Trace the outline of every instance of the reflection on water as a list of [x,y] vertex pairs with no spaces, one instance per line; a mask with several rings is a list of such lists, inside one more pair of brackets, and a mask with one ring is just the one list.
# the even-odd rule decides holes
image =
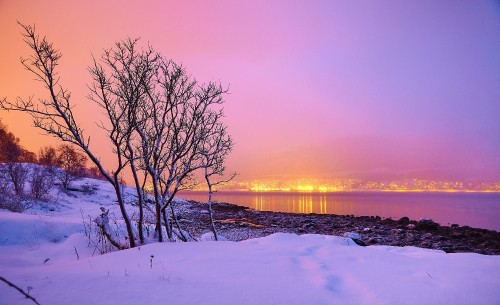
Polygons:
[[[388,217],[396,219],[407,215],[410,219],[431,218],[442,225],[457,224],[496,230],[500,232],[500,194],[496,193],[391,193],[377,192],[367,193],[363,192],[333,193],[283,193],[229,192],[218,192],[214,197],[216,201],[227,202],[249,207],[257,210],[281,212],[327,214]],[[179,197],[203,202],[207,201],[207,194],[203,192],[184,192]]]

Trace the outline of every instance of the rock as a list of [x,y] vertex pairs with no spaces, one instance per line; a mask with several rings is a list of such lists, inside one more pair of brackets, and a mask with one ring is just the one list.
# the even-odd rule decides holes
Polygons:
[[[442,249],[447,252],[473,252],[494,255],[500,255],[500,232],[455,225],[443,226],[423,220],[421,224],[417,221],[404,219],[394,220],[383,219],[373,216],[356,217],[333,215],[303,214],[295,214],[264,212],[255,213],[253,210],[224,204],[214,203],[218,221],[217,226],[220,232],[230,240],[238,241],[250,238],[261,237],[273,233],[279,232],[317,234],[329,234],[341,237],[346,232],[357,232],[350,237],[359,237],[363,239],[355,239],[370,245],[383,245],[429,247]],[[189,207],[182,211],[183,221],[192,220],[189,224],[196,236],[201,236],[209,226],[209,219],[206,213],[206,204],[186,203]],[[424,229],[426,222],[437,229]],[[245,222],[246,227],[239,227],[241,222]],[[354,241],[347,240],[350,245],[356,242]]]
[[410,221],[411,220],[407,217],[403,217],[399,219],[398,222],[398,223],[403,224],[408,224]]
[[357,239],[361,240],[362,238],[360,234],[353,232],[346,232],[342,235],[345,237],[347,237],[353,239]]
[[362,240],[351,238],[356,244],[360,246],[365,247],[368,245]]
[[315,225],[312,223],[304,223],[302,226],[302,228],[307,229],[312,227]]
[[369,239],[368,240],[368,244],[373,245],[381,244],[384,243],[384,239],[383,238],[379,236],[374,236],[376,237],[373,237]]
[[[212,232],[206,232],[201,236],[199,240],[202,241],[215,241],[215,240],[214,236]],[[223,236],[219,234],[218,235],[218,241],[227,241],[228,239]]]
[[421,237],[424,239],[432,239],[433,235],[430,233],[426,233]]
[[404,233],[404,230],[400,228],[394,228],[390,230],[391,234],[394,235],[400,234]]
[[450,234],[451,238],[457,239],[461,239],[466,238],[466,235],[462,232],[460,232],[454,231]]
[[367,245],[362,239],[361,235],[357,233],[353,232],[347,232],[343,234],[343,236],[348,238],[352,239],[355,244],[362,246],[367,246]]
[[438,224],[431,219],[429,218],[421,218],[417,224],[416,228],[422,230],[436,230],[439,226],[439,224]]

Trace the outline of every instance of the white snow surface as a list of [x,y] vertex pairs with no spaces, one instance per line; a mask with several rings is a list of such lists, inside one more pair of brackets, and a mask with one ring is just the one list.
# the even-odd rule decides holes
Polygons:
[[[94,304],[198,304],[213,305],[236,304],[241,305],[294,304],[500,304],[500,256],[488,256],[476,254],[447,254],[441,251],[407,247],[372,246],[358,247],[350,238],[319,235],[274,234],[266,237],[239,242],[221,241],[209,241],[182,243],[152,243],[135,248],[101,255],[88,245],[88,238],[84,233],[82,214],[87,218],[99,216],[101,204],[118,214],[112,190],[105,182],[85,180],[78,183],[99,183],[99,189],[95,195],[78,194],[71,196],[61,193],[52,197],[57,208],[36,208],[22,214],[0,210],[0,275],[31,294],[41,305]],[[0,305],[34,304],[12,288],[0,281]]]

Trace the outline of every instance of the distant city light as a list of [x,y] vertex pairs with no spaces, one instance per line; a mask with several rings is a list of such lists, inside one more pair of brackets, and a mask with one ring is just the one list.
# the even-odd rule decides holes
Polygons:
[[[344,179],[308,179],[286,180],[277,180],[235,181],[220,188],[220,190],[231,190],[261,192],[316,192],[320,193],[331,192],[368,191],[395,192],[500,192],[500,182],[474,182],[452,181],[445,181],[418,179],[409,179],[390,181],[366,181],[361,179],[348,178]],[[203,188],[199,188],[198,190],[203,190]]]

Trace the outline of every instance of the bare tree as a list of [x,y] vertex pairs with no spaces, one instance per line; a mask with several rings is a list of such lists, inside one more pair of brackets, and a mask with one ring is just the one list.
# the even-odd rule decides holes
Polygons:
[[[140,177],[145,177],[151,185],[155,202],[156,234],[159,241],[163,241],[162,224],[164,225],[168,239],[172,241],[174,232],[182,240],[188,240],[177,220],[172,202],[174,197],[179,190],[192,187],[195,183],[192,177],[193,172],[202,168],[202,157],[201,152],[205,120],[212,106],[223,104],[223,96],[227,91],[218,84],[198,85],[196,81],[188,76],[184,68],[154,52],[151,47],[137,52],[137,40],[129,40],[117,43],[113,49],[106,50],[99,63],[95,61],[91,72],[95,81],[91,87],[92,94],[91,98],[101,105],[118,123],[112,131],[120,135],[123,140],[121,147],[122,153],[127,160],[134,178],[140,208],[143,204],[144,180],[140,184]],[[171,218],[177,230],[173,232]],[[140,219],[142,219],[142,210],[140,209]]]
[[[232,139],[227,133],[227,127],[220,120],[223,115],[222,112],[209,112],[205,120],[205,127],[203,131],[203,139],[200,153],[203,156],[202,163],[205,181],[208,187],[208,205],[211,229],[214,235],[216,242],[219,238],[217,230],[214,222],[213,207],[212,209],[214,187],[231,181],[236,175],[236,173],[232,173],[227,179],[220,179],[224,176],[225,170],[225,160],[228,155],[233,149],[233,143]],[[213,180],[213,177],[219,177],[219,179]]]
[[47,195],[54,184],[55,180],[55,176],[53,171],[48,167],[43,166],[39,165],[32,166],[31,177],[30,181],[31,195],[36,199],[41,199]]
[[135,130],[140,137],[141,143],[143,167],[150,176],[155,202],[156,230],[159,240],[163,239],[161,227],[162,219],[169,239],[173,238],[172,228],[169,220],[167,208],[175,194],[170,188],[175,180],[174,176],[178,171],[177,167],[180,162],[187,154],[191,146],[189,142],[193,137],[194,128],[187,129],[186,120],[194,118],[189,111],[190,102],[193,100],[196,83],[187,76],[185,69],[169,60],[162,60],[153,86],[147,87],[147,98],[140,108],[139,114],[143,117],[152,118],[152,120],[143,120],[141,124],[137,124]]
[[[206,85],[199,85],[195,80],[188,76],[184,68],[171,61],[164,61],[158,74],[156,91],[152,92],[148,91],[148,100],[141,109],[146,117],[154,117],[152,121],[137,126],[137,131],[142,140],[144,163],[150,173],[156,201],[157,216],[157,227],[161,224],[160,216],[163,220],[169,240],[173,238],[173,233],[177,234],[180,239],[185,241],[189,239],[179,225],[174,209],[173,200],[178,191],[191,188],[196,185],[193,175],[195,171],[199,170],[203,167],[201,151],[203,141],[205,136],[204,132],[206,120],[213,109],[224,103],[224,95],[228,92],[219,83],[211,82]],[[176,232],[172,230],[168,215],[169,209],[173,223],[177,228]],[[159,124],[150,124],[157,121]]]
[[11,181],[14,188],[15,194],[19,196],[24,194],[24,187],[28,177],[29,170],[26,164],[14,162],[10,162],[6,164],[7,171]]
[[19,138],[18,138],[11,132],[9,132],[7,126],[0,121],[0,162],[4,163],[5,162],[13,162],[17,161],[20,157],[22,153],[22,148],[19,142]]
[[67,144],[63,144],[58,147],[57,162],[62,170],[57,173],[58,178],[62,184],[64,190],[68,190],[70,183],[77,180],[82,178],[85,174],[85,167],[87,160],[86,156],[79,152],[73,147]]
[[147,88],[152,85],[153,80],[158,70],[158,64],[161,58],[150,46],[147,50],[138,51],[136,45],[138,40],[129,39],[116,43],[114,48],[105,50],[99,62],[94,58],[94,65],[89,69],[94,82],[89,86],[91,93],[88,97],[103,109],[109,119],[110,127],[101,126],[109,135],[110,139],[114,146],[114,151],[118,158],[119,170],[114,172],[116,176],[128,164],[133,175],[138,200],[139,214],[138,229],[140,242],[144,243],[143,228],[144,211],[143,213],[144,198],[143,183],[141,185],[137,164],[140,159],[141,150],[138,143],[134,142],[134,132],[137,124],[141,124],[142,121],[152,119],[138,115],[138,109],[143,102]]
[[[127,230],[130,248],[135,246],[135,237],[130,220],[125,209],[123,197],[120,188],[120,178],[125,170],[130,170],[134,178],[139,210],[138,232],[140,243],[144,242],[143,229],[146,183],[151,185],[154,198],[155,233],[159,241],[163,241],[162,225],[166,230],[168,239],[173,241],[175,233],[181,240],[188,240],[189,236],[180,226],[175,213],[173,200],[178,191],[191,188],[197,184],[193,173],[207,167],[211,175],[222,173],[215,163],[222,162],[233,145],[221,120],[223,114],[221,108],[227,90],[218,83],[199,84],[187,74],[183,67],[157,53],[149,46],[139,51],[137,38],[117,42],[113,48],[106,49],[99,59],[94,58],[93,64],[89,69],[92,79],[88,98],[102,108],[107,121],[99,125],[107,134],[116,158],[116,165],[113,171],[107,172],[89,147],[90,139],[85,137],[73,115],[69,92],[61,86],[56,71],[61,55],[47,40],[36,35],[34,27],[21,25],[25,32],[25,41],[34,53],[30,58],[22,60],[23,65],[41,81],[50,94],[50,99],[36,101],[18,98],[14,103],[5,99],[0,102],[0,107],[9,110],[25,111],[31,115],[36,126],[53,136],[80,147],[108,181],[113,185]],[[223,137],[224,148],[218,147],[216,153],[208,149],[210,145],[217,144],[217,136]]]
[[33,166],[31,170],[31,180],[30,178],[31,186],[31,195],[36,199],[41,199],[48,194],[50,190],[53,186],[56,179],[55,178],[57,169],[60,165],[60,160],[57,155],[57,152],[55,148],[51,146],[47,146],[40,148],[38,155],[38,164]]
[[60,166],[60,161],[57,156],[57,152],[55,148],[51,146],[45,146],[41,148],[40,149],[38,155],[38,164],[51,168],[58,167]]
[[34,26],[20,24],[24,31],[23,36],[25,42],[33,52],[30,57],[21,59],[22,65],[35,76],[37,80],[41,82],[49,94],[49,98],[36,101],[32,98],[26,99],[18,98],[14,101],[10,101],[5,98],[0,102],[0,107],[5,110],[12,110],[26,112],[32,117],[35,126],[41,129],[46,133],[56,137],[63,141],[71,143],[81,148],[115,190],[121,213],[125,223],[130,247],[136,247],[135,239],[130,220],[127,214],[119,182],[119,174],[125,166],[115,134],[108,134],[116,148],[117,166],[111,174],[104,168],[99,159],[89,148],[90,138],[85,136],[83,130],[77,122],[73,113],[73,106],[70,92],[62,86],[56,69],[62,56],[61,52],[55,48],[45,37],[41,37],[37,34]]
[[93,179],[104,180],[105,180],[105,178],[96,166],[92,166],[88,168],[86,168],[86,171],[85,176]]
[[8,131],[6,126],[0,121],[0,162],[5,163],[0,167],[0,171],[4,172],[3,176],[8,178],[14,189],[15,194],[19,196],[24,194],[24,187],[28,176],[29,170],[27,166],[20,162],[32,162],[36,158],[29,152],[20,145],[19,140],[13,133]]

